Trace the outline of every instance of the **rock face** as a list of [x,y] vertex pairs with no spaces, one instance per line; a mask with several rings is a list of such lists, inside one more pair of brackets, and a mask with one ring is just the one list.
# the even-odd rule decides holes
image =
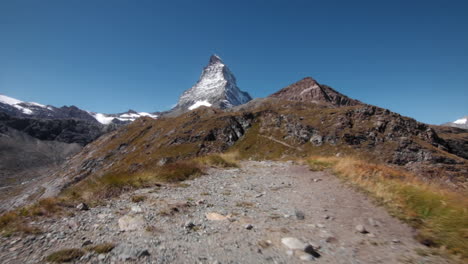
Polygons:
[[466,116],[465,116],[452,122],[450,122],[442,124],[442,126],[447,126],[460,128],[464,129],[468,129],[468,115]]
[[0,132],[4,132],[10,129],[13,129],[24,133],[32,137],[40,140],[55,141],[67,143],[77,143],[83,146],[93,141],[104,133],[114,130],[116,126],[104,126],[96,122],[89,122],[77,119],[48,119],[26,118],[14,117],[0,112]]
[[184,92],[181,96],[176,107],[171,111],[173,112],[180,113],[192,110],[202,106],[214,107],[223,109],[228,108],[246,103],[252,99],[248,93],[240,90],[237,85],[235,77],[229,69],[217,55],[212,55],[207,66],[204,69],[197,83],[192,87]]
[[306,77],[298,82],[286,87],[275,93],[269,97],[293,101],[309,102],[322,104],[326,104],[336,106],[351,106],[361,104],[359,101],[352,99],[336,91],[328,86],[319,84],[319,83],[310,77]]
[[52,106],[48,106],[33,102],[26,102],[0,94],[0,112],[4,112],[11,116],[16,117],[32,118],[41,119],[75,119],[87,121],[92,123],[96,123],[98,122],[91,114],[86,111],[82,110],[75,106],[64,106],[59,108]]

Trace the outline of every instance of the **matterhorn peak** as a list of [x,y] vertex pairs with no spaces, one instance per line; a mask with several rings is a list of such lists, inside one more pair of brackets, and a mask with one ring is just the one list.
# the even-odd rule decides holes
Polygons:
[[252,99],[248,93],[240,90],[237,84],[235,76],[223,62],[219,56],[214,54],[210,57],[208,65],[203,70],[198,82],[192,87],[184,92],[179,99],[177,106],[171,111],[178,113],[193,110],[201,106],[213,107],[223,109],[228,108],[246,103]]
[[223,63],[221,59],[218,55],[214,54],[212,55],[211,56],[209,62],[209,64],[219,63]]

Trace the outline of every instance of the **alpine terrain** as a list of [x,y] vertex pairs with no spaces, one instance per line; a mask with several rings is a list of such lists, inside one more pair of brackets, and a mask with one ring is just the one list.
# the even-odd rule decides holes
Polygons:
[[[6,263],[287,263],[461,263],[467,259],[468,204],[466,197],[468,186],[468,130],[444,126],[431,126],[380,107],[360,102],[308,76],[265,98],[254,99],[238,88],[234,76],[218,56],[212,55],[197,84],[182,94],[176,107],[159,115],[133,112],[102,116],[82,110],[83,118],[41,118],[61,109],[17,101],[3,97],[5,113],[0,116],[2,166],[7,166],[12,173],[1,174],[7,192],[2,191],[0,225],[0,259]],[[112,126],[126,118],[134,122]],[[21,167],[35,168],[28,175]],[[13,183],[22,188],[8,188]],[[43,168],[37,164],[53,164]]]
[[21,198],[23,192],[28,192],[30,185],[37,186],[37,181],[49,175],[51,170],[62,163],[68,158],[81,150],[83,146],[93,141],[103,134],[111,131],[140,117],[145,116],[152,118],[158,118],[157,113],[136,112],[132,110],[118,114],[103,114],[86,111],[74,106],[64,106],[59,108],[32,102],[26,102],[4,95],[0,95],[0,190],[1,188],[0,198],[5,197],[10,199],[9,203],[3,203],[0,208],[8,208],[16,204],[27,202]]

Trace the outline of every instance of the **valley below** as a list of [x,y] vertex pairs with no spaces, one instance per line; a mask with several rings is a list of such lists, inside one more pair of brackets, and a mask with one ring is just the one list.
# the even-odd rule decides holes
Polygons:
[[41,233],[22,236],[14,235],[0,237],[0,258],[3,263],[42,263],[65,260],[77,263],[299,263],[311,261],[318,263],[451,263],[449,259],[426,253],[427,248],[414,239],[415,230],[390,215],[384,207],[376,205],[372,199],[345,183],[328,171],[311,171],[308,166],[289,161],[241,161],[238,168],[209,168],[205,175],[182,182],[157,184],[153,187],[131,190],[91,208],[82,205],[56,217],[40,218],[30,223],[32,227],[40,229]]

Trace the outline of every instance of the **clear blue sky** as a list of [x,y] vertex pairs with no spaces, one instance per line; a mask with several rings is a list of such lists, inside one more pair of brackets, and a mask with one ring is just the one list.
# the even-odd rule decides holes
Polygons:
[[347,95],[372,104],[384,107],[424,122],[436,124],[452,120],[468,114],[468,1],[374,1],[277,1],[273,0],[227,1],[184,1],[56,0],[2,0],[0,4],[0,92],[19,99],[57,106],[73,104],[88,110],[108,113],[125,111],[130,108],[140,111],[166,110],[175,104],[180,94],[195,83],[212,53],[219,54],[237,77],[240,88],[247,91],[254,97],[264,97],[306,76],[310,76],[322,83],[327,84]]

